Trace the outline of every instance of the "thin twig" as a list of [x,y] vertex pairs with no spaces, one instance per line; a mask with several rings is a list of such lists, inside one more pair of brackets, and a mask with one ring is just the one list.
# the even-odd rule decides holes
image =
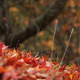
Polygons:
[[52,62],[53,50],[54,42],[56,30],[57,29],[57,25],[58,21],[56,19],[55,27],[53,35],[52,47],[51,54],[51,60]]
[[[61,46],[61,49],[59,51],[58,49],[57,57],[58,57],[58,53],[61,53],[62,48],[63,48],[65,40],[66,40],[67,36],[68,35],[66,35]],[[58,61],[58,60],[57,58],[57,63]]]
[[61,65],[62,65],[62,62],[67,51],[68,47],[70,43],[71,37],[74,30],[74,27],[71,31],[70,36],[68,41],[69,43],[67,45],[62,58],[60,64],[60,65],[56,73],[54,78],[55,78],[59,70]]
[[[79,36],[79,49],[80,47],[80,34]],[[80,48],[78,51],[78,55],[80,58],[80,54],[79,56],[80,52]],[[80,59],[79,57],[78,64],[79,66],[80,63]]]
[[68,41],[69,43],[67,45],[62,58],[60,64],[61,66],[62,64],[62,62],[67,51],[68,47],[70,43],[71,37],[74,30],[74,27],[71,31],[71,33]]
[[14,4],[9,5],[9,7],[17,6],[19,4],[24,0],[20,0],[18,1]]

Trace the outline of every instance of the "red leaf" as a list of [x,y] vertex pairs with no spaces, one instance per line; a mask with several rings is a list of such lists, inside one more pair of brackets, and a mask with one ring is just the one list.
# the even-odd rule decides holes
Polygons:
[[0,74],[5,72],[6,71],[4,67],[0,66]]
[[9,57],[7,61],[7,65],[12,65],[16,62],[17,58],[11,57]]
[[4,44],[3,41],[0,45],[0,56],[2,56],[2,49]]
[[27,64],[31,64],[32,62],[32,58],[28,58],[24,57],[23,59]]
[[59,70],[60,71],[64,71],[66,66],[67,65],[63,65]]
[[33,65],[31,66],[36,67],[38,65],[36,60],[37,59],[33,58],[32,63]]
[[20,61],[19,59],[16,63],[16,68],[19,67],[21,67],[23,65],[24,61],[22,58]]
[[57,62],[53,62],[54,65],[57,65],[59,63]]

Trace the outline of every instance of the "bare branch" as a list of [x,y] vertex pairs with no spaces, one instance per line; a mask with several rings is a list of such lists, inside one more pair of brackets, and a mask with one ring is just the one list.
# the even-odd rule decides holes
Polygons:
[[17,5],[21,3],[23,0],[20,0],[18,1],[14,4],[9,5],[9,7],[12,7]]
[[[18,43],[22,43],[25,40],[31,37],[32,36],[37,34],[37,28],[36,28],[36,25],[39,25],[37,27],[39,27],[40,31],[44,30],[47,27],[48,24],[50,24],[63,10],[68,0],[56,0],[55,4],[51,6],[44,14],[38,17],[33,23],[31,23],[31,25],[27,26],[25,29],[25,30],[23,30],[17,33],[15,35],[13,34],[12,35],[9,35],[8,39],[7,40],[6,43],[7,43],[7,45],[10,45],[11,42],[11,47],[15,47],[17,43],[17,41]],[[13,37],[13,40],[12,40],[12,37]],[[14,36],[14,37],[13,36]],[[18,41],[19,41],[19,42]]]

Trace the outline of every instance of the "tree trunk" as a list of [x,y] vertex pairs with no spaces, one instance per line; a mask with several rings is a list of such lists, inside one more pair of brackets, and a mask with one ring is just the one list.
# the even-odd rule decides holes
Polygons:
[[[8,6],[9,6],[8,2],[10,1],[6,0],[0,0],[0,35],[1,35],[3,39],[2,40],[6,39],[6,37],[9,33],[10,32],[9,27],[10,27],[9,14],[9,10]],[[3,36],[4,36],[4,37],[3,38]]]

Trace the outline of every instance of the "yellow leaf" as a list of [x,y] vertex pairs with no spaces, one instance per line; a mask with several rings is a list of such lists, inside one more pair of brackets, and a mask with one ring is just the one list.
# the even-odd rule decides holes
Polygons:
[[10,12],[19,12],[19,10],[15,7],[10,7]]

